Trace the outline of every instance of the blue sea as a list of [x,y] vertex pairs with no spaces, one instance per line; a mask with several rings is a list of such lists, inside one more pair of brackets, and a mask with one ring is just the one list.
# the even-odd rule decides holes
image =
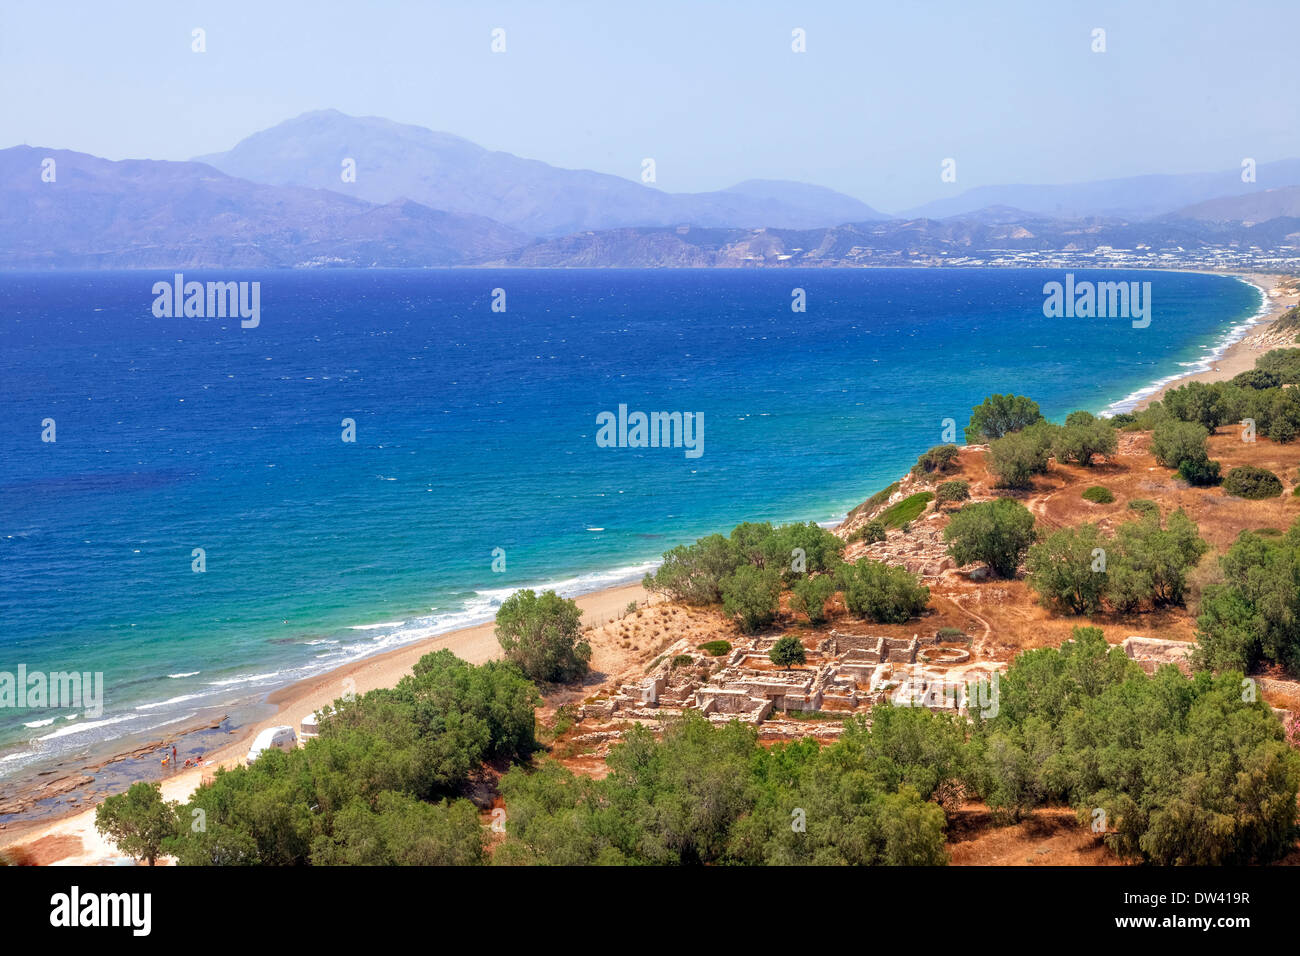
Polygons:
[[[1064,277],[1053,270],[903,270],[571,271],[315,271],[185,274],[186,280],[260,281],[261,325],[245,330],[236,319],[154,318],[152,286],[170,271],[0,275],[0,670],[103,672],[105,711],[0,709],[0,777],[169,728],[359,657],[488,618],[514,588],[548,586],[572,594],[639,578],[667,548],[748,519],[831,521],[898,476],[989,392],[1029,394],[1056,420],[1075,409],[1115,410],[1157,381],[1204,366],[1258,314],[1264,296],[1246,281],[1186,273],[1076,272],[1076,279],[1152,281],[1152,323],[1139,330],[1126,319],[1045,319],[1043,285]],[[682,448],[598,448],[596,415],[623,406],[635,410],[703,413],[703,455],[691,459]],[[806,290],[806,312],[791,311],[794,288]],[[505,312],[492,311],[493,289],[505,290]],[[55,442],[42,441],[43,420],[55,420]],[[342,441],[344,419],[355,420],[355,442]],[[192,570],[201,547],[207,570]]]

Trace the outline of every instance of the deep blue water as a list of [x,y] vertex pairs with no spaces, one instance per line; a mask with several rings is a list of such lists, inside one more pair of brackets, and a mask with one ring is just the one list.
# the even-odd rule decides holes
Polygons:
[[[1149,329],[1133,329],[1127,319],[1044,319],[1042,285],[1064,274],[1041,270],[507,271],[188,273],[185,278],[261,281],[261,325],[249,330],[230,319],[154,318],[151,272],[0,276],[0,671],[75,669],[106,673],[106,724],[57,712],[0,710],[0,773],[110,736],[142,730],[420,636],[491,616],[494,604],[516,587],[561,581],[569,593],[632,576],[670,546],[748,519],[830,520],[895,478],[941,436],[943,418],[966,424],[972,406],[994,390],[1029,394],[1057,419],[1077,407],[1097,411],[1198,360],[1260,306],[1259,291],[1233,279],[1178,273],[1075,273],[1079,278],[1152,280],[1154,311]],[[595,416],[622,403],[633,410],[704,412],[704,454],[692,460],[679,449],[597,448]],[[807,313],[791,313],[791,289],[807,290]],[[491,290],[506,289],[507,312],[491,312]],[[343,418],[356,419],[357,442],[341,441]],[[191,570],[193,548],[206,549],[206,573]],[[56,420],[57,442],[40,441],[45,418]],[[492,549],[505,549],[506,571],[492,573]]]

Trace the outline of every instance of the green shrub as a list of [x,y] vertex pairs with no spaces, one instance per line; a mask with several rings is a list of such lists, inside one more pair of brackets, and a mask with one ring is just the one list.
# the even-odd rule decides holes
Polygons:
[[1293,348],[1271,350],[1260,357],[1256,362],[1256,369],[1273,374],[1284,384],[1293,384],[1300,383],[1300,349]]
[[495,633],[507,659],[518,666],[528,678],[536,681],[559,682],[579,679],[587,673],[591,652],[590,644],[580,640],[580,619],[582,612],[573,600],[560,597],[551,589],[539,595],[530,589],[516,592],[504,601],[497,612]]
[[1209,486],[1217,484],[1220,479],[1220,463],[1216,461],[1186,459],[1179,465],[1177,473],[1180,478],[1192,485],[1201,486]]
[[961,502],[970,499],[970,485],[966,480],[954,479],[939,483],[935,493],[935,500],[940,504]]
[[1086,523],[1077,527],[1058,530],[1029,548],[1026,557],[1029,584],[1035,590],[1046,605],[1071,614],[1091,614],[1099,611],[1106,586],[1105,553],[1097,525]]
[[933,447],[921,455],[911,470],[912,474],[917,475],[931,474],[948,470],[957,460],[959,456],[959,451],[956,445],[948,444]]
[[919,584],[919,578],[903,568],[863,558],[854,564],[844,566],[841,572],[841,587],[844,593],[845,605],[852,614],[880,623],[904,623],[925,609],[929,599],[929,589]]
[[795,582],[792,588],[793,592],[792,605],[796,611],[806,613],[811,624],[819,624],[826,620],[824,608],[837,589],[837,584],[835,579],[830,573],[802,578]]
[[965,431],[967,443],[975,444],[1000,438],[1043,419],[1037,403],[1023,396],[994,394],[986,398],[982,404],[973,408],[969,424]]
[[1151,450],[1158,463],[1170,468],[1178,469],[1184,461],[1205,462],[1208,458],[1207,440],[1208,432],[1204,426],[1195,423],[1170,420],[1157,425],[1152,431]]
[[761,569],[748,565],[742,565],[722,581],[722,600],[725,613],[730,617],[740,616],[740,629],[746,633],[752,633],[771,624],[775,618],[781,587],[781,574],[773,569]]
[[1163,422],[1173,420],[1161,402],[1155,401],[1146,408],[1132,414],[1133,419],[1131,423],[1121,426],[1121,430],[1128,431],[1152,431],[1155,427]]
[[791,635],[787,635],[778,639],[769,651],[769,659],[779,667],[788,668],[795,664],[804,664],[806,660],[806,651],[802,643],[798,638]]
[[812,522],[782,525],[776,528],[768,540],[765,559],[767,566],[780,569],[786,581],[791,581],[804,574],[822,572],[834,570],[841,562],[846,542],[827,529]]
[[1263,430],[1269,439],[1284,444],[1291,442],[1300,434],[1300,389],[1290,388],[1268,392],[1258,393],[1262,396],[1269,396],[1267,408],[1251,409],[1251,417],[1256,419],[1257,430]]
[[1117,448],[1117,436],[1114,428],[1107,421],[1095,419],[1088,412],[1074,412],[1067,420],[1067,424],[1057,431],[1052,446],[1053,455],[1060,462],[1075,461],[1086,467],[1091,466],[1093,458],[1098,455],[1113,455]]
[[1241,373],[1236,376],[1231,380],[1231,384],[1239,388],[1247,388],[1257,390],[1272,389],[1280,386],[1281,380],[1275,373],[1259,368],[1254,368]]
[[909,496],[896,503],[882,513],[877,519],[888,528],[897,528],[914,519],[924,512],[929,502],[935,498],[934,492],[924,491]]
[[1115,611],[1122,614],[1134,613],[1140,611],[1144,602],[1151,601],[1154,589],[1150,574],[1126,562],[1115,561],[1109,565],[1106,574],[1106,599]]
[[[381,791],[371,804],[356,798],[336,815],[333,838],[321,837],[313,841],[311,863],[316,866],[457,866],[480,865],[485,861],[483,836],[474,805],[463,799],[432,804],[419,801],[405,794]],[[314,817],[319,804],[312,807]]]
[[757,568],[767,567],[770,556],[772,558],[774,530],[770,522],[750,522],[746,521],[736,526],[729,535],[732,548],[739,562],[748,563]]
[[1179,477],[1192,485],[1205,486],[1216,484],[1219,480],[1220,464],[1208,459],[1207,429],[1200,423],[1169,420],[1156,425],[1152,434],[1151,450],[1160,464],[1176,469]]
[[1165,393],[1162,402],[1171,416],[1181,421],[1198,423],[1213,434],[1222,423],[1229,420],[1233,411],[1230,391],[1232,387],[1222,383],[1209,384],[1193,381]]
[[968,636],[962,629],[948,626],[936,630],[936,638],[941,642],[948,642],[969,640]]
[[1187,572],[1197,564],[1210,546],[1199,536],[1199,528],[1182,509],[1177,509],[1162,526],[1158,516],[1146,517],[1120,525],[1108,556],[1108,574],[1111,591],[1108,595],[1117,610],[1134,611],[1142,601],[1149,600],[1153,606],[1182,604],[1184,598]]
[[1051,456],[1053,447],[1062,431],[1062,427],[1044,419],[1027,426],[1019,433],[1030,440],[1037,456],[1042,460],[1038,470],[1044,473],[1047,469],[1046,459]]
[[1148,499],[1132,499],[1127,506],[1131,509],[1139,512],[1145,516],[1159,515],[1159,507],[1155,501]]
[[845,542],[828,530],[813,522],[788,524],[774,527],[768,522],[743,522],[732,530],[729,541],[738,563],[748,563],[756,568],[778,570],[787,581],[805,573],[830,570],[840,562]]
[[1110,824],[1103,839],[1118,854],[1152,864],[1215,866],[1267,862],[1295,849],[1296,792],[1300,785],[1300,755],[1286,745],[1282,726],[1264,703],[1242,693],[1242,673],[1186,677],[1170,666],[1149,677],[1117,647],[1109,647],[1099,628],[1075,628],[1074,639],[1059,647],[1025,651],[1016,658],[1001,679],[998,713],[975,727],[967,756],[973,790],[993,808],[1017,814],[1035,806],[1065,803],[1075,808],[1082,822],[1094,820],[1100,808]]
[[710,656],[717,657],[725,655],[730,651],[732,646],[730,642],[721,639],[706,642],[698,646],[698,649],[703,651]]
[[979,562],[987,564],[994,574],[1004,578],[1013,577],[1021,559],[1036,538],[1033,515],[1020,503],[1011,499],[998,500],[968,505],[954,515],[944,531],[948,554],[961,565]]
[[659,568],[644,577],[643,586],[649,591],[663,594],[672,599],[695,605],[717,604],[722,600],[721,583],[741,562],[730,540],[717,533],[698,540],[692,545],[679,546],[664,554],[664,559]]
[[1230,470],[1223,480],[1223,489],[1228,495],[1254,500],[1276,497],[1282,494],[1282,483],[1274,473],[1266,469],[1253,466],[1239,466]]
[[1219,561],[1224,581],[1206,589],[1201,601],[1197,636],[1198,648],[1196,659],[1199,666],[1217,670],[1226,669],[1249,671],[1261,663],[1279,664],[1292,675],[1300,674],[1300,519],[1280,539],[1244,530]]
[[1172,514],[1164,527],[1157,517],[1143,517],[1120,526],[1111,542],[1101,537],[1098,527],[1092,523],[1058,531],[1030,549],[1026,561],[1030,583],[1047,606],[1077,614],[1096,613],[1104,596],[1117,612],[1136,612],[1145,601],[1154,606],[1182,603],[1188,571],[1195,566],[1208,548],[1195,525],[1181,509]]
[[1095,503],[1102,504],[1108,504],[1114,502],[1115,498],[1112,492],[1103,486],[1090,486],[1082,492],[1081,497],[1085,500]]
[[[319,737],[290,752],[268,751],[251,766],[218,771],[214,780],[197,788],[179,814],[184,823],[165,850],[183,865],[453,865],[483,863],[484,829],[471,802],[456,798],[485,763],[529,760],[537,748],[535,710],[540,701],[536,688],[513,663],[495,660],[476,667],[443,650],[424,655],[397,685],[334,701],[334,711],[322,722]],[[188,823],[202,812],[207,827],[191,828]]]
[[176,810],[177,804],[164,802],[159,782],[137,781],[126,792],[107,797],[95,810],[95,826],[100,833],[112,839],[120,851],[154,866],[157,858],[162,855],[164,843],[177,837],[179,826]]
[[[494,846],[493,865],[797,865],[934,865],[944,863],[944,810],[932,799],[939,785],[957,776],[965,738],[951,717],[916,708],[881,707],[873,709],[871,726],[850,717],[839,740],[819,745],[815,740],[760,745],[756,728],[736,721],[715,725],[695,710],[665,724],[661,733],[633,725],[608,755],[609,774],[598,780],[579,775],[550,760],[510,770],[501,780],[501,791],[509,811],[505,839]],[[807,808],[807,829],[791,827],[791,808]]]
[[884,522],[877,518],[869,521],[851,534],[849,542],[863,541],[870,544],[886,540],[887,536],[887,530]]
[[999,486],[1009,488],[1031,488],[1033,475],[1044,472],[1047,466],[1048,450],[1037,440],[1023,431],[990,441],[987,455],[987,463],[990,470],[999,478]]

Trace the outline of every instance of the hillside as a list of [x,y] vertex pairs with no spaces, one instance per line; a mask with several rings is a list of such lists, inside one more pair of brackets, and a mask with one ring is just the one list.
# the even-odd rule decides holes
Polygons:
[[1069,184],[1018,185],[993,185],[976,187],[905,211],[901,216],[915,218],[944,218],[967,214],[989,206],[1002,205],[1019,208],[1041,216],[1061,218],[1112,217],[1144,219],[1173,214],[1195,204],[1224,197],[1248,197],[1276,187],[1300,185],[1300,160],[1291,159],[1259,164],[1254,183],[1242,183],[1240,168],[1207,173],[1153,174]]
[[1245,195],[1219,197],[1181,209],[1175,215],[1182,218],[1213,222],[1235,222],[1258,223],[1282,217],[1295,218],[1300,217],[1300,186],[1289,186],[1250,193]]
[[[0,150],[0,268],[61,269],[226,267],[238,268],[334,265],[406,267],[458,265],[522,245],[526,237],[491,220],[434,210],[406,200],[379,205],[321,190],[252,184],[200,163],[133,160],[114,162],[81,153],[24,146]],[[42,161],[55,160],[55,181],[42,181]]]
[[[703,229],[687,226],[589,231],[558,238],[539,240],[490,260],[486,264],[525,267],[626,267],[857,266],[1018,264],[1036,264],[1056,256],[1101,256],[1097,264],[1111,264],[1112,249],[1143,256],[1142,265],[1170,265],[1197,253],[1213,258],[1219,249],[1247,247],[1292,253],[1300,227],[1300,219],[1278,218],[1254,226],[1171,218],[1147,222],[1107,219],[1064,220],[1038,217],[1001,207],[961,217],[850,223],[820,229]],[[1163,251],[1172,258],[1157,259]]]

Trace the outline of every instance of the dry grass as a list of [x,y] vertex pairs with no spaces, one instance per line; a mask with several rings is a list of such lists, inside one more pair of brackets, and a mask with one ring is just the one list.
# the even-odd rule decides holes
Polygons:
[[[1227,496],[1220,488],[1194,488],[1179,480],[1169,468],[1158,465],[1149,451],[1149,433],[1121,433],[1120,451],[1109,460],[1100,460],[1091,468],[1053,463],[1048,474],[1037,478],[1032,489],[1012,494],[1033,512],[1039,527],[1048,531],[1094,521],[1108,534],[1121,524],[1140,517],[1128,504],[1135,499],[1155,500],[1164,516],[1181,507],[1193,518],[1212,550],[1201,563],[1210,572],[1216,555],[1225,552],[1243,529],[1287,529],[1300,515],[1300,499],[1290,495],[1300,462],[1300,443],[1281,445],[1259,437],[1255,443],[1241,442],[1239,431],[1224,428],[1209,440],[1211,457],[1221,462],[1225,470],[1245,463],[1267,468],[1282,477],[1287,492],[1281,497],[1256,502]],[[1186,642],[1195,639],[1195,619],[1186,609],[1176,608],[1125,616],[1107,613],[1088,617],[1062,617],[1047,612],[1023,580],[973,583],[951,573],[932,588],[933,602],[946,597],[987,621],[990,628],[989,656],[1005,660],[1021,650],[1060,644],[1077,624],[1101,627],[1109,641],[1116,643],[1133,634]],[[996,489],[980,451],[962,451],[961,471],[978,497],[1007,494]],[[1082,499],[1082,490],[1096,483],[1105,486],[1116,495],[1113,504],[1096,504]]]

